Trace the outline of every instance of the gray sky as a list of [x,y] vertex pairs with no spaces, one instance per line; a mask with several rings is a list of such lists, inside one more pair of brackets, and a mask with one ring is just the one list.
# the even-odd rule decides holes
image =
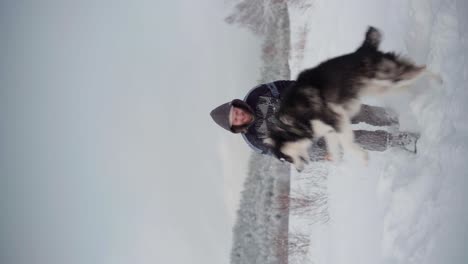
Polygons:
[[227,134],[213,124],[208,114],[212,108],[235,97],[242,97],[255,84],[258,77],[260,41],[246,31],[225,24],[226,5],[222,0],[132,1],[50,1],[2,1],[1,6],[1,111],[2,135],[0,199],[3,220],[1,226],[1,254],[12,263],[193,263],[228,263],[231,243],[231,229],[240,187],[244,176],[247,148],[240,138]]

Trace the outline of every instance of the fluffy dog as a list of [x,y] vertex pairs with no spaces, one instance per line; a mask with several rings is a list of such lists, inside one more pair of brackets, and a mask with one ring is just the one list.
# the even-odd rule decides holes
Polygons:
[[269,130],[269,136],[265,141],[271,148],[272,153],[278,158],[293,163],[298,171],[302,170],[305,163],[309,161],[308,149],[311,145],[312,141],[321,137],[325,138],[330,158],[337,161],[340,156],[340,144],[344,151],[351,151],[367,163],[368,154],[355,143],[350,120],[359,112],[361,104],[360,98],[365,95],[378,95],[388,90],[407,86],[425,72],[425,66],[417,66],[409,60],[391,52],[385,53],[378,50],[382,37],[380,31],[373,27],[369,27],[365,35],[364,42],[355,52],[330,59],[313,68],[306,70],[299,74],[296,83],[286,91],[281,101],[280,108],[277,113],[277,123]]

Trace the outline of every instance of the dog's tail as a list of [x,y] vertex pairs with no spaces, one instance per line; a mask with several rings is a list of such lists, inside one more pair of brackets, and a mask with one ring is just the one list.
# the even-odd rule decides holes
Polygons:
[[361,44],[361,48],[369,48],[377,50],[380,44],[382,37],[382,35],[380,31],[374,27],[370,26],[369,27],[365,35],[365,39],[362,45]]

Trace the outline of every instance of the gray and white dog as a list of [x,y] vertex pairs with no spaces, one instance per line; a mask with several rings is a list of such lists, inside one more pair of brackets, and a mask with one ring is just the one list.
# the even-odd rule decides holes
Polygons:
[[344,151],[351,151],[367,163],[368,154],[354,142],[354,136],[351,126],[351,119],[359,112],[361,104],[360,98],[365,95],[378,95],[388,90],[405,87],[427,71],[425,66],[417,66],[409,60],[391,52],[385,53],[378,50],[382,35],[375,27],[369,27],[365,35],[365,40],[355,52],[330,59],[313,68],[306,70],[299,74],[296,83],[287,90],[281,100],[280,108],[277,113],[277,123],[269,130],[269,136],[264,142],[271,147],[271,151],[277,158],[293,163],[298,171],[302,170],[304,166],[309,160],[308,150],[313,140],[324,137],[326,142],[328,151],[331,159],[338,160],[340,156],[340,144]]

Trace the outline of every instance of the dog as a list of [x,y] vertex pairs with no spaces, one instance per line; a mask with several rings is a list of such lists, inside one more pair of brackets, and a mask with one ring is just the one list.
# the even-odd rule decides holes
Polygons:
[[417,66],[408,59],[393,52],[383,52],[379,51],[382,35],[380,31],[374,27],[370,26],[365,34],[365,39],[359,48],[352,53],[330,59],[313,68],[304,71],[300,73],[295,84],[288,88],[282,97],[279,109],[276,115],[276,123],[270,128],[268,137],[263,142],[270,147],[272,154],[281,160],[291,162],[299,172],[304,169],[304,165],[309,162],[308,150],[314,140],[324,137],[327,147],[329,157],[336,162],[340,157],[340,145],[345,152],[350,151],[356,155],[367,164],[368,154],[354,142],[354,136],[351,126],[351,120],[360,110],[361,104],[360,97],[370,95],[379,95],[389,90],[407,87],[427,71],[425,66]]

